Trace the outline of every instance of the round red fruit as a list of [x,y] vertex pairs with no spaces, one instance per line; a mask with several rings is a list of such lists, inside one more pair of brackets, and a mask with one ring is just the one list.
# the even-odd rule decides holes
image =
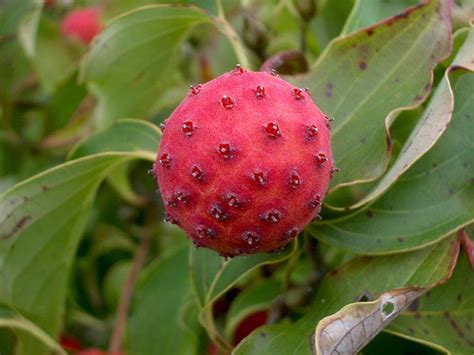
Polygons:
[[[314,103],[307,90],[297,89],[286,81],[270,73],[246,71],[241,67],[199,86],[199,91],[186,97],[167,120],[154,169],[161,194],[165,204],[166,213],[181,227],[197,246],[209,247],[224,256],[231,256],[274,251],[284,246],[318,215],[321,207],[321,197],[325,196],[333,167],[329,130],[326,117]],[[180,194],[186,194],[186,200],[182,201],[176,198]],[[315,195],[320,199],[314,204]]]

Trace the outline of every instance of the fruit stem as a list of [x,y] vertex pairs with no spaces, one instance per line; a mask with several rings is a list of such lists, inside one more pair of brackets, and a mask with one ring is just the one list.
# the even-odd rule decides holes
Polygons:
[[244,47],[240,39],[233,28],[227,20],[225,16],[223,5],[221,0],[215,0],[216,8],[217,6],[218,15],[215,20],[217,27],[223,34],[227,36],[234,50],[241,65],[245,68],[251,68],[250,63],[246,55]]

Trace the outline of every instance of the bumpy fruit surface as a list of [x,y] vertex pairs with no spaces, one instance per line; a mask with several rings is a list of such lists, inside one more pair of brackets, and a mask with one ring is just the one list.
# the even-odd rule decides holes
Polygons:
[[61,24],[61,28],[63,35],[70,37],[75,37],[85,44],[89,44],[98,33],[100,33],[102,26],[100,20],[100,11],[98,8],[90,7],[72,11],[64,18]]
[[239,67],[203,85],[192,87],[189,93],[165,123],[157,158],[153,168],[165,206],[168,221],[181,227],[198,247],[202,246],[212,248],[224,256],[231,256],[273,251],[285,245],[318,215],[333,169],[328,118],[314,104],[308,91],[297,88],[271,73],[246,71]]

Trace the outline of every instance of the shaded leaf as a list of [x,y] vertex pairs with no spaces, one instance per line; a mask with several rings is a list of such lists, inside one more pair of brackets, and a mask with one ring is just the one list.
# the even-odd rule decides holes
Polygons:
[[395,163],[371,192],[359,202],[355,204],[352,208],[357,208],[376,198],[386,190],[423,155],[431,148],[446,130],[451,119],[454,107],[454,94],[451,85],[450,76],[463,74],[463,69],[470,71],[474,71],[474,63],[471,56],[474,52],[474,29],[471,29],[469,35],[450,66],[446,71],[443,80],[438,86],[423,115],[407,140]]
[[57,24],[45,18],[40,18],[41,10],[41,6],[21,24],[19,31],[19,36],[25,52],[32,62],[39,77],[40,82],[46,90],[51,92],[55,87],[70,76],[77,66],[80,53],[79,48],[75,48],[67,43],[63,37]]
[[[76,248],[87,221],[90,209],[98,186],[112,168],[130,159],[147,159],[155,153],[149,151],[148,140],[143,140],[140,132],[131,130],[121,138],[128,143],[123,146],[122,152],[112,152],[97,154],[60,165],[20,183],[0,195],[0,301],[15,308],[21,315],[31,320],[51,336],[57,336],[60,327],[66,294],[67,279]],[[19,337],[25,354],[43,354],[47,351],[37,340],[21,333]],[[108,141],[106,133],[102,132],[104,143]],[[98,151],[104,151],[95,143],[94,148]],[[141,125],[144,129],[149,131],[149,127]],[[83,146],[88,146],[86,141]]]
[[179,322],[179,314],[191,295],[191,286],[188,276],[188,248],[180,248],[176,252],[162,259],[147,269],[143,281],[139,286],[134,300],[135,306],[128,321],[127,340],[126,340],[128,351],[132,354],[168,354],[172,355],[179,354],[197,354],[197,340],[194,334]]
[[150,113],[150,108],[166,90],[172,70],[177,65],[176,54],[177,50],[191,28],[197,24],[210,22],[209,16],[197,7],[190,7],[174,5],[154,5],[137,9],[121,16],[111,22],[94,41],[81,66],[81,76],[87,83],[99,100],[98,115],[99,127],[107,126],[116,119],[130,116],[144,118]]
[[474,352],[474,274],[470,268],[466,255],[462,253],[460,259],[452,277],[447,283],[432,290],[419,299],[415,307],[404,312],[388,327],[389,331],[412,340],[421,342],[451,354],[468,354]]
[[473,152],[474,140],[472,133],[474,129],[474,74],[469,72],[452,79],[452,87],[455,98],[454,111],[450,126],[434,147],[419,160],[393,184],[391,188],[372,204],[348,216],[309,227],[311,233],[318,238],[352,251],[366,253],[379,253],[401,251],[420,247],[439,240],[474,220],[474,156]]
[[[0,306],[0,328],[4,327],[18,331],[22,333],[26,333],[34,337],[52,351],[52,353],[56,354],[67,355],[66,351],[63,350],[59,344],[46,333],[41,329],[33,323],[12,310],[6,307]],[[22,353],[23,350],[21,344],[17,349],[18,353]]]
[[226,319],[225,334],[227,339],[231,339],[238,325],[249,315],[260,310],[267,310],[271,307],[271,302],[279,295],[283,292],[281,283],[275,280],[270,279],[268,280],[264,280],[251,287],[245,289],[240,293],[237,296],[233,301],[227,313]]
[[341,185],[370,181],[380,176],[384,171],[390,155],[391,145],[387,142],[388,128],[399,110],[418,106],[427,95],[432,81],[433,65],[449,54],[451,47],[450,9],[448,0],[434,0],[415,9],[411,9],[400,15],[386,20],[368,29],[334,40],[313,66],[309,75],[295,82],[298,86],[310,88],[317,105],[327,114],[335,118],[332,129],[332,145],[336,164],[342,171],[332,179],[331,190]]
[[378,294],[397,288],[408,287],[423,287],[432,286],[448,277],[451,273],[456,261],[459,249],[459,244],[454,236],[436,245],[412,252],[395,255],[372,257],[360,257],[353,260],[339,268],[332,271],[325,276],[318,292],[309,310],[303,317],[292,323],[267,326],[249,336],[235,349],[235,354],[311,354],[310,340],[315,327],[321,319],[336,312],[346,304],[359,301],[363,297],[374,298]]

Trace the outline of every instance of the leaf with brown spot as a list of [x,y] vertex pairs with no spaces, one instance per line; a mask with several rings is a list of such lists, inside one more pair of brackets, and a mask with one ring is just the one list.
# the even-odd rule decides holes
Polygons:
[[[397,16],[378,23],[371,28],[373,32],[370,36],[363,30],[335,39],[312,67],[309,74],[294,82],[299,87],[309,87],[317,105],[328,115],[335,118],[332,129],[333,151],[336,165],[342,169],[331,182],[331,191],[342,185],[354,184],[374,180],[385,171],[392,148],[386,144],[390,125],[400,110],[416,107],[420,104],[419,100],[413,101],[416,96],[426,98],[428,94],[425,89],[426,83],[433,80],[433,69],[436,63],[449,55],[451,48],[450,8],[448,0],[433,0],[418,7],[409,9],[401,16]],[[328,80],[332,85],[331,95],[326,94]],[[365,138],[364,144],[360,139]]]
[[[383,253],[408,250],[434,243],[474,221],[474,164],[473,148],[474,144],[474,73],[469,71],[459,70],[459,74],[451,76],[451,85],[454,95],[454,110],[449,127],[432,148],[412,165],[409,169],[396,179],[396,182],[375,201],[350,214],[331,220],[327,220],[322,224],[314,223],[308,229],[317,238],[345,249],[361,253]],[[473,48],[474,34],[465,39],[470,42],[467,48]],[[366,213],[369,209],[374,216],[368,219]]]
[[[406,171],[431,148],[446,130],[451,120],[453,113],[455,96],[451,84],[451,76],[461,75],[467,71],[474,72],[474,63],[471,62],[474,51],[474,29],[470,30],[466,29],[462,32],[469,32],[468,36],[464,42],[456,57],[451,64],[446,70],[443,80],[438,86],[429,104],[412,133],[404,145],[396,161],[376,186],[361,200],[349,208],[355,209],[375,199],[390,187],[397,179],[401,175]],[[458,36],[463,34],[458,32]]]

